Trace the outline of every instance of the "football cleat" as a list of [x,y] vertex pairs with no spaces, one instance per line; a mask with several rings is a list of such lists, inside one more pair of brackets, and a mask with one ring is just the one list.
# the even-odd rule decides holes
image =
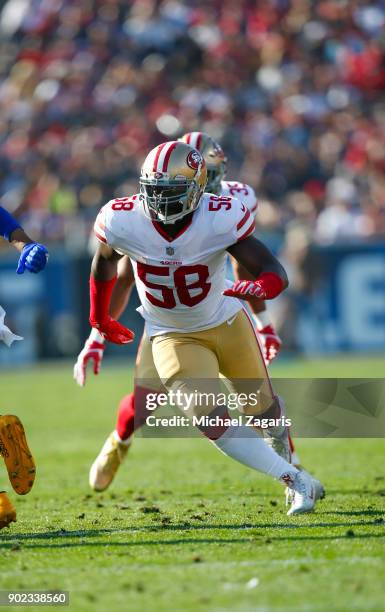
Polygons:
[[0,492],[0,529],[9,526],[11,522],[16,522],[16,511],[10,500],[5,492]]
[[316,496],[316,489],[313,478],[310,475],[303,471],[298,471],[295,475],[291,474],[286,474],[282,476],[280,480],[287,485],[287,487],[293,491],[293,496],[291,502],[291,506],[286,514],[289,516],[313,511],[317,499]]
[[18,417],[13,415],[4,415],[0,417],[0,454],[3,458],[7,469],[10,482],[13,488],[17,494],[22,495],[29,493],[34,483],[36,470],[34,460],[27,443],[25,432],[22,424]]
[[107,489],[112,482],[121,464],[124,460],[126,456],[131,443],[122,443],[116,440],[114,433],[113,431],[108,437],[103,446],[99,454],[91,467],[89,475],[89,482],[90,486],[94,491],[101,492]]
[[283,458],[289,463],[291,463],[291,449],[289,437],[289,429],[286,427],[281,435],[273,436],[267,432],[264,438],[267,445],[274,450],[277,454]]
[[[311,478],[312,478],[315,489],[315,497],[316,501],[324,499],[325,495],[325,490],[321,482],[317,479],[313,477],[305,470],[300,466],[296,466],[297,468]],[[286,506],[290,506],[292,504],[294,496],[294,491],[288,487],[286,487],[285,492]]]

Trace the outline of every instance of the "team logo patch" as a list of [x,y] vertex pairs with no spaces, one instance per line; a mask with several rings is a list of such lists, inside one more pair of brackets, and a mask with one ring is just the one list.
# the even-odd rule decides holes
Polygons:
[[153,174],[153,178],[158,179],[160,179],[164,177],[164,173],[160,172],[156,172]]
[[199,166],[202,165],[203,159],[199,152],[195,150],[192,150],[188,155],[186,160],[189,167],[195,170],[198,170]]

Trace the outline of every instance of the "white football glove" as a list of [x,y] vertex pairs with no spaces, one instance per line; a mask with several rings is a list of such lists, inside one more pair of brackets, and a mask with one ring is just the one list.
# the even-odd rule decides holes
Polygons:
[[0,341],[4,342],[9,348],[14,341],[18,341],[23,340],[23,338],[15,334],[5,325],[4,321],[6,313],[4,309],[0,305]]
[[278,354],[282,346],[282,342],[270,320],[266,310],[256,315],[252,316],[256,325],[256,330],[262,347],[264,360],[267,367],[272,362]]
[[93,328],[88,339],[87,339],[83,348],[79,354],[73,370],[73,376],[78,385],[82,387],[85,386],[87,370],[87,365],[89,361],[93,361],[93,371],[95,375],[99,374],[104,353],[105,347],[105,342],[104,338],[100,332]]

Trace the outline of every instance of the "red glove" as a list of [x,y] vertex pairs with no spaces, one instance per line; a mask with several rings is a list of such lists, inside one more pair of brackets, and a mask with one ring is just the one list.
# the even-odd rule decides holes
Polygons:
[[86,381],[87,365],[89,361],[93,361],[93,371],[95,375],[99,374],[104,353],[105,345],[104,338],[97,329],[92,329],[89,337],[86,341],[84,347],[80,353],[74,366],[74,378],[79,386],[83,387]]
[[109,316],[109,306],[113,288],[116,282],[116,278],[106,281],[100,281],[91,276],[90,279],[90,316],[89,320],[92,327],[97,329],[107,341],[118,344],[126,344],[130,342],[134,339],[134,333],[130,330]]
[[223,294],[227,296],[239,298],[245,300],[250,300],[254,298],[267,299],[272,299],[278,296],[284,289],[284,284],[282,279],[277,274],[268,272],[260,275],[256,281],[243,280],[239,280],[234,283],[231,288],[224,291]]
[[133,332],[109,316],[108,318],[99,323],[90,323],[94,325],[107,341],[118,344],[126,344],[132,342],[135,336],[134,332]]
[[282,342],[280,338],[271,323],[262,328],[257,330],[262,347],[264,360],[266,365],[269,365],[270,363],[278,354],[282,345]]

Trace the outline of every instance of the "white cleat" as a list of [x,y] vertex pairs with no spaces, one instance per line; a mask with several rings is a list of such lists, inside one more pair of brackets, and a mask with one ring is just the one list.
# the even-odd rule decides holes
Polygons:
[[100,492],[106,490],[112,482],[119,468],[126,456],[131,443],[122,443],[117,441],[113,432],[109,435],[96,459],[91,467],[89,475],[89,483],[92,490]]
[[[315,497],[316,501],[324,499],[325,495],[325,490],[321,482],[317,479],[313,477],[305,470],[299,466],[296,466],[301,472],[312,478],[315,489]],[[285,506],[289,506],[292,504],[294,496],[294,490],[286,486],[285,491]]]
[[290,508],[287,513],[288,516],[302,513],[311,512],[314,508],[316,501],[316,489],[313,478],[304,471],[300,471],[294,476],[285,475],[283,479],[289,488],[293,491],[293,495]]
[[292,463],[291,451],[289,437],[289,429],[286,427],[282,434],[274,436],[268,433],[265,434],[264,440],[267,445],[275,451],[275,452],[289,463]]

